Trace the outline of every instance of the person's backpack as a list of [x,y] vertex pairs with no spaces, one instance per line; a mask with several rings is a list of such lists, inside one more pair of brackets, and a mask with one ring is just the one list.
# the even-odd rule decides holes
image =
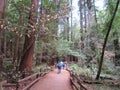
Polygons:
[[58,65],[60,67],[64,66],[63,65],[63,62],[59,62]]

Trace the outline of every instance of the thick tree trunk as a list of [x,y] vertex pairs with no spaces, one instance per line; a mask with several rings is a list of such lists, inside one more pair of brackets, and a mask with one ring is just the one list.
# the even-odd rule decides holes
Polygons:
[[[99,79],[102,67],[104,54],[105,49],[108,37],[112,26],[113,21],[115,17],[118,7],[120,1],[118,0],[117,1],[116,6],[112,17],[110,23],[108,27],[108,29],[107,33],[105,37],[103,46],[102,53],[100,60],[99,66],[96,78],[97,81]],[[106,28],[105,30],[107,30]]]
[[26,34],[25,38],[25,42],[23,50],[23,55],[21,59],[20,66],[20,71],[26,70],[26,71],[30,72],[32,69],[32,64],[34,49],[35,38],[34,34],[36,33],[32,32],[30,37],[29,38]]
[[29,26],[28,26],[30,30],[28,31],[30,32],[29,34],[27,29],[26,33],[25,40],[23,51],[23,56],[22,56],[19,68],[20,71],[26,70],[24,71],[31,72],[32,70],[32,64],[34,51],[35,37],[35,29],[34,24],[36,23],[37,19],[37,14],[38,4],[38,0],[32,0],[32,6],[29,17],[30,23],[29,21]]

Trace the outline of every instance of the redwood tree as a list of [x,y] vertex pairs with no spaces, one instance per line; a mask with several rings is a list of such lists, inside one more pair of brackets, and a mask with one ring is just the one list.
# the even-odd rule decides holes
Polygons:
[[21,60],[19,68],[20,71],[27,70],[25,71],[30,72],[32,69],[32,64],[34,51],[35,39],[35,25],[37,20],[37,16],[38,4],[38,0],[31,0],[32,4],[32,5],[29,16],[28,29],[30,29],[26,31],[25,39],[24,43],[23,54],[21,58]]

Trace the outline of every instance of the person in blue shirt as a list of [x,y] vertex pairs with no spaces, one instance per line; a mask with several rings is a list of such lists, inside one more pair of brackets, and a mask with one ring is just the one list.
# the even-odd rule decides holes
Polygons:
[[62,67],[63,69],[64,63],[61,61],[57,63],[58,73],[58,74],[61,73]]

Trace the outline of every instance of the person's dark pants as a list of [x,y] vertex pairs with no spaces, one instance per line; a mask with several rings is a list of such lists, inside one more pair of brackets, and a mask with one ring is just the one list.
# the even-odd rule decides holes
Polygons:
[[62,67],[60,66],[58,66],[58,74],[62,72],[61,71]]

